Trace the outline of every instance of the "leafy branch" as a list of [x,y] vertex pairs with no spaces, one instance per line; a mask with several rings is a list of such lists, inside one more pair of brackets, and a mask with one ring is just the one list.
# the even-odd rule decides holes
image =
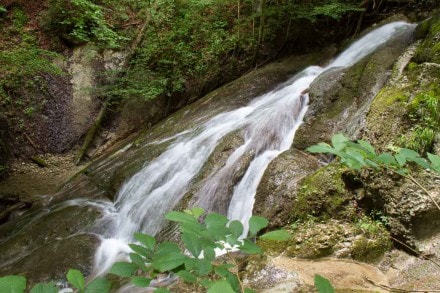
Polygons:
[[422,158],[420,154],[413,150],[405,148],[391,147],[392,153],[386,152],[378,154],[372,145],[366,141],[362,140],[355,142],[351,141],[342,134],[337,134],[332,137],[331,141],[332,145],[322,142],[307,148],[307,151],[313,153],[327,153],[335,155],[340,158],[341,163],[352,169],[357,170],[364,168],[370,168],[376,171],[383,169],[388,170],[401,176],[409,180],[415,184],[427,194],[436,207],[440,210],[440,206],[432,196],[430,192],[411,175],[409,167],[410,164],[415,164],[437,175],[440,174],[440,156],[429,153],[427,155],[428,159]]

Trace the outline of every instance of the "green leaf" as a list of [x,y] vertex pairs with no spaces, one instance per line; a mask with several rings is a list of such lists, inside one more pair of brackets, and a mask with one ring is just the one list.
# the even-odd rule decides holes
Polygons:
[[342,151],[346,146],[346,142],[350,141],[349,139],[342,134],[337,134],[333,136],[331,140],[332,142],[333,147],[338,151]]
[[206,229],[204,226],[197,222],[193,222],[195,223],[181,223],[180,225],[180,229],[182,233],[189,233],[202,237],[206,238],[207,235],[205,234],[206,230]]
[[211,227],[215,228],[219,226],[226,226],[226,224],[230,221],[224,216],[216,213],[212,213],[212,214],[207,215],[205,219],[205,224],[207,228],[211,228]]
[[229,229],[234,236],[238,238],[242,235],[243,231],[243,225],[240,221],[236,220],[232,221],[231,221],[228,226]]
[[430,165],[427,160],[426,160],[423,158],[410,158],[407,160],[414,162],[421,167],[425,169],[430,169],[431,166]]
[[160,287],[156,289],[153,291],[156,293],[170,293],[170,291],[166,288]]
[[240,246],[239,247],[240,251],[241,251],[248,254],[257,254],[262,253],[262,251],[257,245],[250,241],[246,239],[242,242],[244,243]]
[[136,253],[142,256],[146,257],[151,256],[152,251],[149,251],[146,247],[135,244],[129,244],[128,246]]
[[380,164],[382,164],[386,166],[397,166],[398,164],[395,158],[389,153],[383,153],[377,156],[375,161]]
[[189,210],[185,210],[184,212],[191,215],[195,218],[198,219],[202,214],[203,216],[204,210],[204,209],[199,207],[195,207]]
[[317,274],[315,274],[314,279],[314,283],[319,293],[333,293],[335,292],[333,287],[330,282],[330,281],[323,277]]
[[256,235],[259,231],[263,229],[267,226],[269,222],[266,218],[258,216],[252,216],[249,220],[249,232],[251,236],[252,236]]
[[144,277],[139,276],[135,276],[131,278],[131,283],[136,286],[139,287],[148,287],[150,285],[151,279]]
[[12,276],[8,276],[2,277],[0,279],[0,292],[5,293],[23,293],[26,287],[26,278],[22,276],[14,276],[10,275]]
[[291,235],[285,230],[276,230],[263,234],[261,237],[260,235],[260,239],[268,240],[281,241],[287,241],[291,239]]
[[404,155],[397,153],[399,154],[394,155],[395,158],[400,167],[403,167],[406,163],[406,157]]
[[406,158],[415,158],[420,157],[420,154],[413,150],[405,148],[400,148],[398,152],[398,153]]
[[333,152],[337,151],[328,144],[322,142],[315,145],[309,147],[305,150],[311,153],[335,153]]
[[209,274],[213,269],[211,262],[205,259],[196,259],[195,266],[194,270],[197,275],[201,276],[205,276]]
[[157,269],[161,272],[168,271],[178,267],[183,264],[184,264],[188,257],[182,254],[179,248],[176,243],[168,242],[164,242],[159,245],[156,253],[153,257],[152,262],[152,266]]
[[154,248],[156,244],[156,239],[153,237],[147,234],[137,233],[134,234],[135,239],[141,243],[147,248],[150,250],[154,250]]
[[245,288],[244,291],[244,293],[255,293],[257,292],[249,288]]
[[166,213],[165,217],[167,220],[175,222],[188,223],[193,223],[198,221],[193,217],[193,216],[183,212],[173,211]]
[[440,174],[440,156],[433,154],[429,153],[427,154],[429,161],[430,159],[431,164],[432,164],[430,169]]
[[144,258],[138,254],[134,253],[130,253],[130,258],[131,262],[135,264],[141,269],[146,272],[147,269],[145,263],[146,262]]
[[195,258],[198,258],[200,255],[202,250],[199,238],[196,236],[192,234],[186,233],[182,233],[181,237],[186,249],[188,249]]
[[114,263],[109,272],[109,273],[122,277],[129,277],[133,275],[134,273],[138,268],[139,267],[135,264],[126,262],[118,262]]
[[105,293],[109,292],[110,288],[111,288],[111,284],[107,279],[103,278],[97,278],[87,285],[85,292],[88,293]]
[[228,282],[224,280],[220,280],[222,281],[217,281],[212,284],[209,288],[207,292],[210,293],[235,293],[235,292]]
[[85,287],[85,282],[83,274],[78,270],[72,269],[70,269],[67,274],[66,276],[68,281],[76,288],[80,291],[83,291]]
[[232,289],[236,292],[240,292],[240,283],[237,276],[235,274],[229,273],[226,277],[226,281],[231,285]]
[[[57,293],[58,291],[58,289],[54,283],[38,283],[31,289],[30,293]],[[0,293],[4,291],[1,291],[1,287],[0,289]]]
[[374,148],[369,142],[362,140],[358,140],[357,142],[367,153],[369,158],[371,158],[371,156],[376,156],[376,153]]
[[213,261],[214,260],[216,255],[215,254],[215,250],[213,248],[207,247],[209,248],[205,248],[203,252],[204,258],[210,261]]
[[214,268],[214,271],[217,275],[221,277],[226,277],[229,273],[230,275],[230,273],[229,269],[223,266],[219,266]]
[[176,273],[176,274],[184,280],[185,282],[194,283],[197,281],[197,277],[189,272],[185,270],[182,270]]

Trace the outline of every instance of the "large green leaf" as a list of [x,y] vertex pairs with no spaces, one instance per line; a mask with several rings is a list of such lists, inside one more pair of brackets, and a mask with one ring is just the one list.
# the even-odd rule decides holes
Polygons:
[[236,220],[232,221],[231,221],[228,226],[229,229],[234,236],[238,238],[243,234],[243,225],[240,221]]
[[241,251],[248,254],[257,254],[262,253],[262,251],[257,245],[246,239],[242,242],[244,243],[240,246],[239,247],[240,251]]
[[291,235],[285,230],[276,230],[264,234],[259,238],[266,240],[282,241],[286,241],[291,239]]
[[176,273],[176,274],[184,280],[185,282],[194,283],[197,281],[197,277],[189,272],[185,270],[182,270]]
[[148,287],[150,285],[151,279],[145,277],[139,276],[135,276],[131,278],[131,283],[138,287]]
[[376,153],[374,148],[369,142],[362,140],[357,140],[358,144],[366,151],[367,155],[367,157],[372,158],[370,157],[376,156]]
[[83,291],[85,287],[85,280],[83,275],[79,270],[71,269],[70,269],[67,274],[66,276],[68,281],[76,288],[80,291]]
[[162,272],[168,271],[178,267],[183,264],[189,258],[182,254],[177,244],[172,242],[164,242],[159,245],[156,253],[153,257],[152,262],[152,266],[158,270]]
[[330,282],[325,278],[317,274],[315,274],[314,279],[314,283],[319,293],[333,293],[335,292],[333,287]]
[[257,234],[260,230],[266,228],[269,222],[266,218],[258,216],[252,216],[249,220],[249,231],[251,236],[253,236]]
[[118,262],[114,263],[109,272],[109,273],[122,277],[129,277],[133,275],[134,273],[138,268],[139,267],[135,264],[126,262]]
[[105,293],[109,292],[110,288],[111,288],[111,284],[107,279],[103,278],[97,278],[87,285],[85,292],[88,293]]
[[204,258],[210,261],[213,261],[214,260],[216,255],[215,254],[215,250],[212,248],[208,247],[206,248],[205,248],[203,252]]
[[227,281],[223,280],[219,281],[217,281],[212,284],[209,288],[207,292],[210,293],[235,293],[235,292],[231,286]]
[[182,233],[181,237],[186,249],[188,249],[194,257],[198,258],[200,256],[202,249],[200,239],[196,236],[192,234],[188,233]]
[[[58,291],[58,289],[54,283],[38,283],[31,289],[30,293],[57,293]],[[0,292],[4,292],[2,291],[0,290]]]
[[198,207],[194,207],[194,208],[187,210],[183,211],[186,213],[191,215],[195,218],[198,219],[202,214],[203,216],[204,210],[205,209]]
[[431,164],[431,168],[430,169],[440,174],[440,156],[433,154],[429,153],[427,154],[429,161],[430,159]]
[[213,269],[211,262],[205,259],[196,259],[195,266],[194,270],[197,275],[201,276],[205,276],[209,274]]
[[380,164],[382,164],[386,166],[397,166],[398,164],[394,156],[389,153],[383,153],[377,156],[375,161]]
[[405,148],[400,148],[398,152],[398,153],[406,158],[415,158],[420,157],[420,154],[413,150]]
[[134,244],[129,244],[129,246],[133,251],[142,256],[146,257],[151,256],[152,251],[145,247],[140,245]]
[[143,257],[136,253],[130,253],[129,257],[130,257],[131,262],[135,264],[141,269],[146,272],[147,270],[146,263],[145,265],[146,261]]
[[22,276],[7,276],[3,277],[0,277],[0,292],[3,293],[23,293],[26,287],[26,278]]
[[193,217],[193,216],[183,212],[173,211],[169,212],[165,215],[165,217],[166,219],[170,221],[185,223],[193,223],[198,221]]
[[342,151],[346,146],[346,144],[344,144],[350,140],[342,134],[341,133],[334,135],[331,140],[333,147],[338,151]]
[[318,144],[311,146],[306,149],[306,151],[313,153],[334,153],[336,150],[329,145],[330,144],[324,143],[318,143]]
[[137,233],[134,234],[135,239],[141,243],[147,248],[150,250],[154,250],[154,246],[156,245],[156,239],[153,237],[147,234]]

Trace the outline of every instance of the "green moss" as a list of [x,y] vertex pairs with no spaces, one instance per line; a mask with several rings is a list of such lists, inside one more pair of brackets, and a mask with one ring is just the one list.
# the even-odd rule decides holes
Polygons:
[[308,176],[301,182],[301,186],[292,212],[292,220],[305,220],[311,216],[317,217],[317,219],[344,218],[352,216],[353,210],[349,203],[352,195],[346,190],[344,181],[341,176],[347,169],[336,162],[318,170],[313,174]]
[[434,16],[429,22],[423,23],[423,27],[420,28],[420,32],[426,32],[426,37],[420,45],[415,54],[413,60],[418,63],[429,62],[440,63],[440,45],[438,39],[440,36],[440,16]]

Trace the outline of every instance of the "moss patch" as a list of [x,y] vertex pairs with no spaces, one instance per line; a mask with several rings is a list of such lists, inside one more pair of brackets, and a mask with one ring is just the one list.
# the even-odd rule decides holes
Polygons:
[[353,196],[347,190],[341,175],[348,169],[337,163],[333,163],[306,177],[301,183],[301,187],[298,193],[291,215],[291,220],[304,220],[312,216],[322,220],[328,219],[349,218],[353,216],[354,212],[353,206],[349,203]]

